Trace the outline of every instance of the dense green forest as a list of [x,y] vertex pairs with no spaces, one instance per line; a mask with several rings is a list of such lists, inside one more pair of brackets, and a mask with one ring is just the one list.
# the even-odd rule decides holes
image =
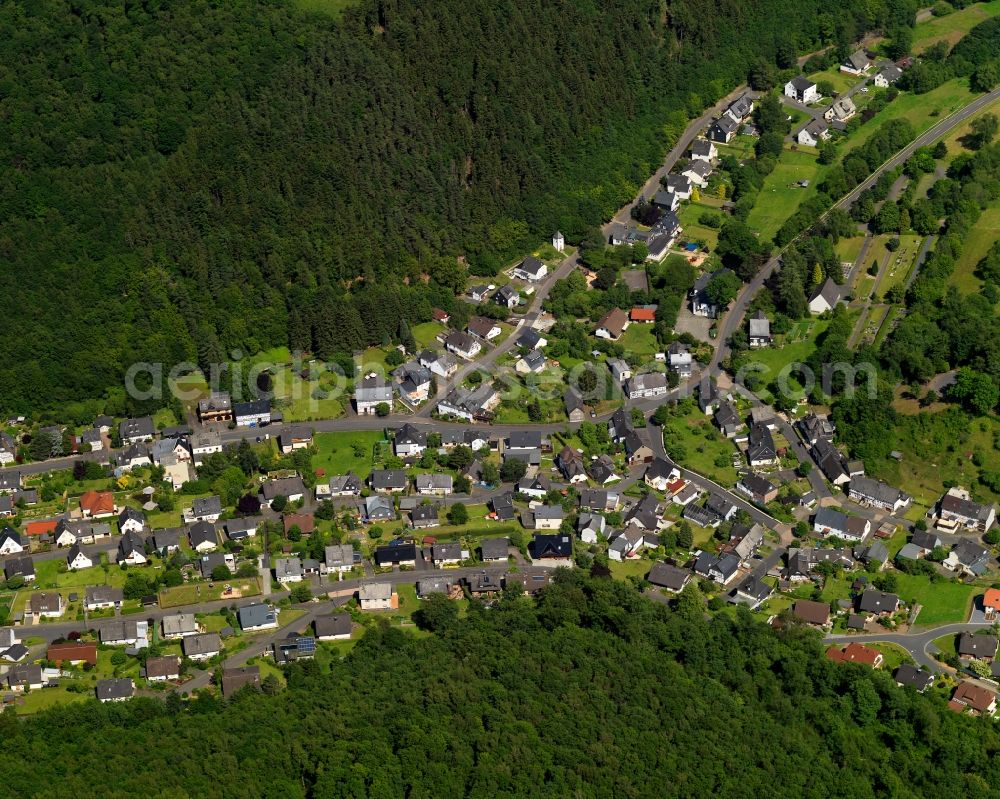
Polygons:
[[226,353],[286,345],[326,356],[394,338],[401,318],[420,322],[437,306],[450,307],[470,271],[488,275],[557,226],[574,239],[609,215],[648,176],[684,120],[737,85],[762,62],[793,67],[795,53],[853,41],[864,31],[911,24],[914,4],[905,0],[853,0],[832,8],[818,0],[672,0],[668,3],[493,0],[364,1],[337,21],[273,0],[89,3],[43,0],[0,8],[0,266],[6,279],[0,305],[7,331],[0,341],[0,406],[28,413],[101,397],[111,411],[130,410],[120,388],[124,368],[135,361],[220,361]]
[[781,634],[743,614],[708,621],[698,592],[686,590],[674,611],[648,600],[627,585],[564,572],[538,601],[509,597],[490,610],[474,602],[467,618],[455,619],[455,606],[442,599],[422,620],[436,632],[422,639],[388,627],[371,629],[347,658],[325,673],[313,662],[287,668],[288,689],[272,696],[247,689],[228,702],[205,696],[187,703],[142,698],[117,707],[90,703],[61,707],[22,722],[9,713],[0,717],[5,754],[4,782],[9,795],[21,797],[394,797],[754,797],[983,797],[995,795],[1000,781],[999,736],[992,721],[958,716],[946,709],[943,690],[923,696],[897,687],[889,674],[828,662],[816,633],[792,627]]

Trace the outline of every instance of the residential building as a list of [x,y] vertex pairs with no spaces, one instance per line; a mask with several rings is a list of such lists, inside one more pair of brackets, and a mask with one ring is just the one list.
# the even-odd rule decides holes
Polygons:
[[824,113],[824,119],[829,123],[845,123],[855,116],[857,109],[850,97],[843,97],[837,99]]
[[539,565],[555,567],[559,566],[572,567],[572,540],[570,536],[561,534],[546,535],[535,535],[529,545],[529,553],[533,561]]
[[39,618],[57,618],[62,616],[65,609],[65,605],[62,595],[58,592],[34,592],[30,595],[27,607],[29,613]]
[[663,562],[656,562],[652,566],[646,579],[652,585],[677,594],[684,589],[691,577],[691,572]]
[[632,376],[631,367],[624,360],[617,358],[608,358],[606,362],[611,373],[616,382],[622,383]]
[[89,568],[94,565],[93,561],[83,550],[79,543],[74,543],[67,553],[67,567],[71,570],[76,570]]
[[877,669],[882,665],[884,657],[880,651],[856,642],[851,642],[842,648],[832,647],[827,650],[826,657],[834,663],[855,663]]
[[386,496],[376,496],[365,497],[363,509],[364,509],[364,521],[369,524],[396,519],[395,508],[392,499]]
[[127,532],[121,536],[119,543],[117,559],[119,564],[136,565],[143,565],[149,561],[146,555],[145,542],[141,536],[133,532]]
[[813,294],[810,298],[808,305],[811,314],[818,314],[832,310],[842,299],[841,295],[842,287],[835,283],[829,276],[824,282]]
[[80,509],[83,517],[92,519],[107,518],[115,515],[117,511],[113,493],[109,491],[105,492],[87,491],[79,497]]
[[150,416],[134,419],[125,419],[120,423],[119,430],[120,439],[123,445],[135,444],[140,442],[153,440],[155,433],[155,427],[152,418]]
[[143,533],[146,528],[146,516],[140,511],[130,507],[126,507],[118,514],[118,527],[120,533],[130,532]]
[[90,586],[85,589],[85,607],[89,611],[120,608],[123,602],[123,588],[108,586]]
[[278,609],[269,605],[257,603],[239,608],[237,615],[240,626],[243,631],[253,631],[276,628],[278,624]]
[[520,302],[521,297],[519,291],[512,285],[507,285],[500,288],[493,294],[492,299],[494,303],[512,309],[516,307]]
[[382,567],[388,566],[393,567],[415,567],[418,556],[417,548],[414,544],[397,541],[391,544],[381,546],[376,549],[374,560],[377,566]]
[[197,407],[198,418],[203,424],[213,422],[229,422],[232,418],[232,404],[231,397],[228,393],[221,392],[211,394],[208,398],[199,400]]
[[223,670],[222,683],[222,690],[223,696],[228,698],[238,691],[249,686],[259,687],[261,682],[260,677],[260,671],[258,666],[250,666],[246,667],[227,668]]
[[446,338],[444,343],[447,350],[466,360],[472,360],[478,355],[482,348],[479,340],[468,333],[455,331]]
[[350,639],[352,633],[353,623],[349,613],[336,613],[330,615],[317,617],[314,622],[314,630],[318,641],[343,640]]
[[774,440],[768,427],[764,423],[750,426],[746,455],[748,463],[751,467],[777,465],[779,461]]
[[784,95],[805,105],[818,102],[820,97],[816,84],[805,77],[800,75],[792,79],[785,84],[784,91]]
[[970,681],[963,681],[956,689],[948,705],[949,709],[959,713],[968,713],[972,715],[983,715],[992,716],[996,713],[997,701],[997,695],[993,692]]
[[498,538],[488,538],[480,540],[480,552],[483,562],[496,562],[507,561],[509,554],[510,543],[508,537],[502,537]]
[[962,539],[954,545],[943,565],[952,570],[971,577],[979,577],[989,569],[991,560],[989,551],[977,543],[967,539]]
[[963,489],[955,487],[948,490],[938,503],[936,526],[943,531],[953,533],[961,529],[968,530],[973,530],[983,534],[987,532],[996,520],[996,514],[994,506],[986,505],[971,501],[968,493]]
[[438,567],[445,566],[456,566],[460,564],[464,558],[461,544],[457,542],[448,542],[444,543],[438,543],[431,546],[431,558],[434,565]]
[[764,505],[777,499],[778,489],[771,481],[761,475],[751,473],[743,476],[736,486],[736,490],[744,494],[757,504]]
[[211,497],[196,498],[192,503],[191,507],[184,515],[186,522],[203,522],[214,523],[222,516],[222,507],[221,498],[217,496],[209,496]]
[[502,329],[498,323],[491,319],[480,316],[474,316],[470,318],[467,327],[467,332],[485,341],[489,341],[497,337],[502,333]]
[[564,394],[564,405],[569,422],[582,422],[586,417],[583,400],[579,392],[574,387],[569,387]]
[[561,506],[553,505],[536,505],[532,512],[533,516],[534,528],[541,530],[558,530],[560,527],[564,518],[564,513]]
[[813,531],[825,538],[836,537],[851,543],[861,543],[868,535],[871,528],[870,520],[859,517],[850,517],[832,508],[824,507],[818,510],[813,521]]
[[817,119],[813,119],[799,130],[796,136],[797,142],[801,145],[813,147],[817,147],[821,142],[830,138],[829,126],[823,120]]
[[197,522],[188,529],[188,536],[190,545],[196,552],[201,553],[214,551],[218,546],[218,538],[215,526],[208,522]]
[[713,142],[724,143],[729,143],[737,135],[739,128],[739,122],[727,113],[722,115],[719,119],[715,120],[709,127],[706,134],[709,140]]
[[911,497],[903,492],[880,481],[863,476],[851,477],[849,489],[849,497],[860,504],[878,508],[895,513],[907,507],[911,501]]
[[292,476],[268,480],[262,484],[259,497],[261,504],[270,508],[273,501],[279,496],[283,497],[289,502],[297,502],[305,497],[306,489],[302,477]]
[[182,646],[185,657],[198,661],[205,660],[220,654],[222,649],[221,636],[215,632],[187,636],[183,637]]
[[356,383],[355,390],[355,402],[356,410],[359,415],[374,415],[379,405],[386,405],[391,408],[393,397],[392,387],[387,384],[383,378],[376,376],[369,376]]
[[193,613],[181,613],[164,616],[161,623],[163,637],[167,639],[179,639],[198,634],[201,630],[197,620]]
[[100,643],[112,646],[124,646],[138,648],[144,648],[148,646],[148,620],[122,619],[109,620],[103,623],[100,629]]
[[871,62],[867,54],[863,49],[859,49],[850,55],[840,66],[840,71],[855,76],[861,76],[870,68]]
[[326,573],[345,573],[351,571],[355,564],[355,551],[350,544],[327,545],[324,550],[324,565]]
[[886,88],[898,81],[902,74],[902,70],[897,66],[892,63],[881,68],[876,74],[873,79],[873,84],[879,88]]
[[49,645],[46,654],[46,659],[54,663],[57,667],[66,664],[70,665],[89,664],[93,666],[97,666],[97,645],[93,643],[85,643],[69,641],[62,643]]
[[181,659],[175,655],[166,655],[168,656],[153,657],[147,658],[146,662],[144,675],[149,682],[162,682],[170,680],[176,680],[180,678],[180,665]]
[[658,372],[637,374],[626,383],[626,391],[629,399],[647,399],[666,395],[668,388],[666,375]]
[[372,489],[377,492],[398,493],[406,490],[407,484],[407,479],[405,471],[398,469],[393,469],[389,470],[373,470],[369,478]]
[[522,356],[515,364],[515,371],[521,374],[538,374],[543,371],[547,363],[545,355],[543,351],[539,349],[535,349]]
[[758,577],[751,575],[740,582],[734,590],[729,594],[729,601],[734,604],[746,605],[751,610],[755,610],[773,594],[773,588]]
[[898,611],[901,605],[899,598],[896,594],[883,592],[873,589],[866,589],[858,599],[858,613],[866,614],[869,618],[887,616],[891,615]]
[[992,635],[980,633],[975,634],[968,632],[964,632],[959,635],[956,651],[959,657],[964,659],[977,660],[990,663],[996,658],[998,646],[998,638]]
[[296,450],[308,448],[312,444],[313,438],[313,432],[311,428],[300,426],[293,426],[280,433],[278,438],[279,448],[281,452],[287,454]]
[[771,342],[770,321],[763,311],[758,311],[749,318],[748,323],[749,345],[752,349],[770,346]]
[[629,316],[625,311],[619,308],[614,308],[607,312],[597,324],[595,334],[598,338],[602,338],[608,340],[617,340],[627,328],[629,324]]
[[417,494],[428,495],[445,496],[450,495],[453,491],[453,479],[451,475],[445,474],[418,474],[415,479]]
[[543,280],[548,273],[548,268],[541,260],[533,256],[529,256],[513,269],[511,273],[512,277],[530,282],[537,282]]
[[397,430],[394,437],[394,452],[397,457],[406,458],[420,455],[425,451],[427,439],[426,433],[411,424],[407,423]]
[[894,679],[899,687],[909,686],[914,688],[918,693],[922,693],[934,683],[934,675],[930,672],[916,667],[910,664],[906,663],[900,665],[897,669],[894,675]]
[[363,610],[387,610],[392,609],[394,595],[391,584],[387,583],[366,583],[361,586],[358,591],[360,608]]
[[692,144],[689,151],[691,160],[699,160],[711,163],[718,157],[718,152],[713,142],[707,139],[696,139]]
[[233,414],[236,426],[254,428],[269,425],[272,420],[272,404],[270,399],[258,399],[233,404]]
[[810,600],[798,599],[792,607],[792,614],[795,619],[814,626],[825,628],[830,624],[830,608],[827,603]]

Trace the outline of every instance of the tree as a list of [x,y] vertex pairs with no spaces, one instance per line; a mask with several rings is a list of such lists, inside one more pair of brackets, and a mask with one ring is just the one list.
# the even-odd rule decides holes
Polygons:
[[275,695],[279,693],[281,689],[281,684],[277,677],[273,674],[269,674],[261,680],[261,692],[266,695]]
[[304,583],[297,583],[290,591],[290,598],[293,603],[304,603],[309,601],[312,597],[310,586]]
[[461,503],[455,503],[449,508],[447,516],[451,525],[460,526],[466,524],[468,521],[468,511],[465,505]]
[[223,581],[231,579],[232,573],[229,567],[225,564],[219,564],[212,569],[211,574],[212,581]]
[[287,507],[288,501],[287,497],[279,495],[272,499],[270,505],[271,509],[279,513],[281,513]]
[[958,370],[954,383],[948,389],[949,397],[964,404],[971,412],[977,415],[984,415],[992,411],[1000,400],[1000,391],[994,379],[988,375],[968,368]]
[[527,465],[523,460],[511,457],[506,459],[500,468],[499,475],[504,482],[516,482],[523,478],[527,470]]
[[450,628],[456,621],[458,617],[458,608],[445,594],[433,593],[424,601],[422,605],[413,615],[413,619],[419,628],[430,632],[441,633]]
[[375,408],[375,412],[378,417],[383,418],[389,415],[391,411],[390,404],[383,402],[377,404]]
[[482,481],[488,485],[495,485],[499,483],[500,479],[500,474],[499,469],[493,461],[488,461],[483,464],[482,475]]
[[726,307],[738,294],[742,284],[738,277],[732,271],[721,271],[710,279],[706,287],[706,296],[715,304],[721,308]]
[[970,132],[968,138],[974,149],[981,149],[990,143],[996,135],[1000,126],[997,116],[991,113],[988,113],[973,120],[970,126]]
[[683,549],[690,549],[693,544],[693,531],[690,524],[685,520],[681,520],[677,529],[677,546]]

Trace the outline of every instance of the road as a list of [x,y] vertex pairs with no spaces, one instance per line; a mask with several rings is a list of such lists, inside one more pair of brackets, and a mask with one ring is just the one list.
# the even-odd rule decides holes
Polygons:
[[917,664],[935,672],[940,672],[943,667],[928,653],[928,648],[935,639],[948,635],[956,635],[963,632],[973,632],[977,630],[991,627],[993,623],[983,622],[981,623],[959,623],[942,625],[910,633],[879,633],[836,635],[827,635],[824,640],[830,643],[869,642],[887,642],[896,644],[906,649]]

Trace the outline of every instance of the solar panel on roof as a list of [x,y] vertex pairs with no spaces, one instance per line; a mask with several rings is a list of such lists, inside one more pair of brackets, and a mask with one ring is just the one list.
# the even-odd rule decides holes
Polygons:
[[313,654],[316,650],[316,642],[314,638],[310,637],[299,637],[296,642],[296,647],[299,654]]

